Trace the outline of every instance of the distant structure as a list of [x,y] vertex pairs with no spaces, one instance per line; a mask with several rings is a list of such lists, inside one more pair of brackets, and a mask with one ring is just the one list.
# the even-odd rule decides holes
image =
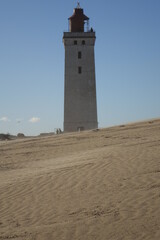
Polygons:
[[22,133],[18,133],[17,136],[17,138],[24,138],[26,136]]
[[63,33],[63,41],[65,49],[65,78],[64,101],[64,132],[82,131],[83,130],[95,129],[98,127],[97,116],[96,90],[95,73],[95,59],[94,57],[95,33],[92,28],[89,30],[89,19],[85,14],[84,16],[83,10],[78,3],[77,7],[74,10],[73,15],[69,19],[69,31]]

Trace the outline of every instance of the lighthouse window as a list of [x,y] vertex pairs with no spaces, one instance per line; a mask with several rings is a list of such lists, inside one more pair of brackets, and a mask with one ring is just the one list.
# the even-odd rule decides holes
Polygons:
[[77,40],[74,40],[74,45],[77,45]]
[[82,55],[80,50],[78,53],[78,59],[81,59]]
[[85,40],[82,40],[82,45],[85,45]]
[[78,67],[78,73],[81,74],[82,72],[82,67]]

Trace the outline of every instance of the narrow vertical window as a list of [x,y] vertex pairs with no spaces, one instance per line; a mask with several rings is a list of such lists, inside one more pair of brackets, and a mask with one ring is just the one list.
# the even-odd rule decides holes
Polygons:
[[85,40],[82,40],[82,45],[85,45]]
[[77,40],[74,40],[74,45],[77,45]]
[[80,50],[78,53],[78,59],[81,59],[82,55]]
[[82,67],[79,66],[78,69],[78,73],[81,74],[82,72]]

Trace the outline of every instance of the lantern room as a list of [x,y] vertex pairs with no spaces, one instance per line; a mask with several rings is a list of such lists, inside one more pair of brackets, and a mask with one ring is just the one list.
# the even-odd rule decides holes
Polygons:
[[75,8],[72,16],[68,19],[69,21],[69,31],[72,32],[83,32],[87,31],[88,33],[89,27],[89,19],[85,14],[84,16],[83,10],[84,9],[80,8],[80,4],[78,2],[77,8]]

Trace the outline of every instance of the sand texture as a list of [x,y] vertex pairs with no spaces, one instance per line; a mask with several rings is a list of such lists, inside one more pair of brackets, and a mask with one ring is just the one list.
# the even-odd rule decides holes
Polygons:
[[77,133],[64,134],[46,137],[32,138],[10,141],[0,142],[0,239],[29,240],[125,240],[160,240],[160,118],[152,121],[148,121],[113,127],[96,131],[89,131]]

